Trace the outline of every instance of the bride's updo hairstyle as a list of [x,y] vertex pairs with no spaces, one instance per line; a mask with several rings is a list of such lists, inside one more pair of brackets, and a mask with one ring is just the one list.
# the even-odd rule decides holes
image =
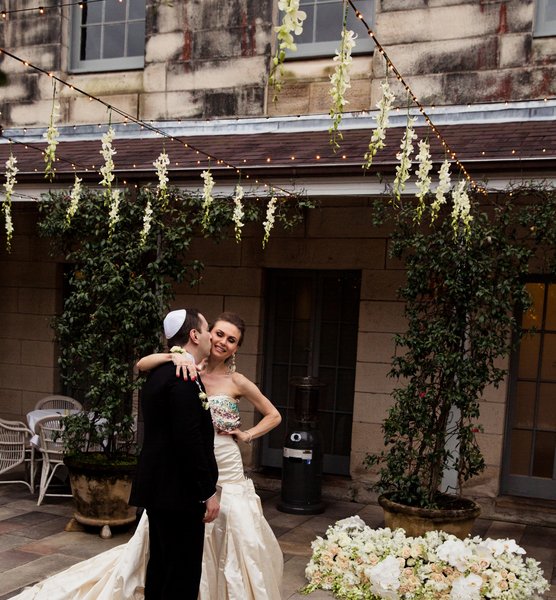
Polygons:
[[219,315],[214,321],[210,328],[211,332],[214,326],[218,321],[222,321],[227,322],[235,326],[240,332],[240,336],[238,342],[238,347],[242,344],[245,332],[245,322],[237,313],[226,311]]

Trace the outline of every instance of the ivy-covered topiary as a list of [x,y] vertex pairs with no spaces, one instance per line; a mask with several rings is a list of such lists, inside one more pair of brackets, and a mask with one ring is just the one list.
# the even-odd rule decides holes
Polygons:
[[480,429],[480,401],[487,386],[500,384],[506,373],[499,360],[508,356],[518,336],[516,309],[527,307],[530,301],[524,280],[534,260],[536,272],[554,272],[556,240],[556,190],[541,185],[514,188],[498,195],[494,203],[484,204],[484,197],[474,198],[470,228],[455,228],[448,207],[429,225],[426,213],[420,226],[413,204],[391,209],[388,216],[394,220],[390,254],[405,263],[407,279],[399,294],[405,303],[407,330],[396,338],[397,355],[393,360],[390,375],[401,382],[393,394],[394,403],[383,425],[385,451],[367,456],[366,465],[380,465],[376,490],[387,493],[391,500],[411,506],[436,508],[440,497],[438,493],[445,470],[452,468],[457,472],[459,494],[462,483],[481,472],[486,466],[475,436]]

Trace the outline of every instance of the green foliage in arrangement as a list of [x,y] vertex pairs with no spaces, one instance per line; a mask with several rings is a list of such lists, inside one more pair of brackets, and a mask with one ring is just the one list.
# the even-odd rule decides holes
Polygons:
[[380,218],[394,219],[391,254],[405,264],[407,279],[399,294],[405,302],[406,332],[396,337],[397,350],[390,374],[401,383],[393,393],[394,403],[383,424],[385,451],[365,457],[367,466],[379,465],[379,478],[374,488],[396,502],[413,506],[432,508],[438,507],[440,486],[445,469],[452,467],[457,473],[459,493],[464,482],[483,471],[485,464],[475,434],[480,431],[480,402],[486,387],[499,385],[506,373],[500,359],[507,357],[520,337],[516,314],[531,304],[524,280],[532,267],[536,273],[554,272],[556,240],[556,190],[540,185],[514,188],[500,195],[486,206],[474,198],[471,225],[462,235],[455,228],[447,208],[432,224],[418,225],[413,205],[390,210],[382,204]]

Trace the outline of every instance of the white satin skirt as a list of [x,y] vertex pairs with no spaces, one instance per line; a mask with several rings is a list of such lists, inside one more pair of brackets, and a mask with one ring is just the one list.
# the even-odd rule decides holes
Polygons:
[[[215,435],[215,453],[219,469],[220,514],[214,522],[206,525],[202,577],[198,600],[279,600],[283,569],[283,556],[277,540],[263,514],[260,500],[255,491],[252,481],[245,478],[239,447],[231,436]],[[148,558],[148,519],[145,511],[133,536],[128,542],[75,565],[23,591],[10,600],[143,600],[145,575]]]
[[263,514],[260,499],[256,493],[252,481],[244,477],[241,455],[237,444],[231,436],[215,435],[215,453],[219,467],[220,511],[218,518],[212,523],[206,525],[202,577],[199,595],[199,600],[280,600],[280,593],[283,569],[283,557],[279,544]]

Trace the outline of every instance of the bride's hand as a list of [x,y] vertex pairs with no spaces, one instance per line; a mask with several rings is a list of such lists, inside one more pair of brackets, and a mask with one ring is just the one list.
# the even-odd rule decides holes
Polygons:
[[239,429],[235,429],[230,431],[219,431],[219,434],[225,435],[229,435],[233,436],[237,441],[238,439],[246,444],[250,444],[252,440],[252,434],[248,431],[243,431]]
[[201,370],[202,364],[197,365],[184,354],[178,353],[171,353],[171,357],[172,361],[176,367],[176,376],[178,377],[183,376],[184,381],[188,379],[188,376],[193,382],[196,378]]

